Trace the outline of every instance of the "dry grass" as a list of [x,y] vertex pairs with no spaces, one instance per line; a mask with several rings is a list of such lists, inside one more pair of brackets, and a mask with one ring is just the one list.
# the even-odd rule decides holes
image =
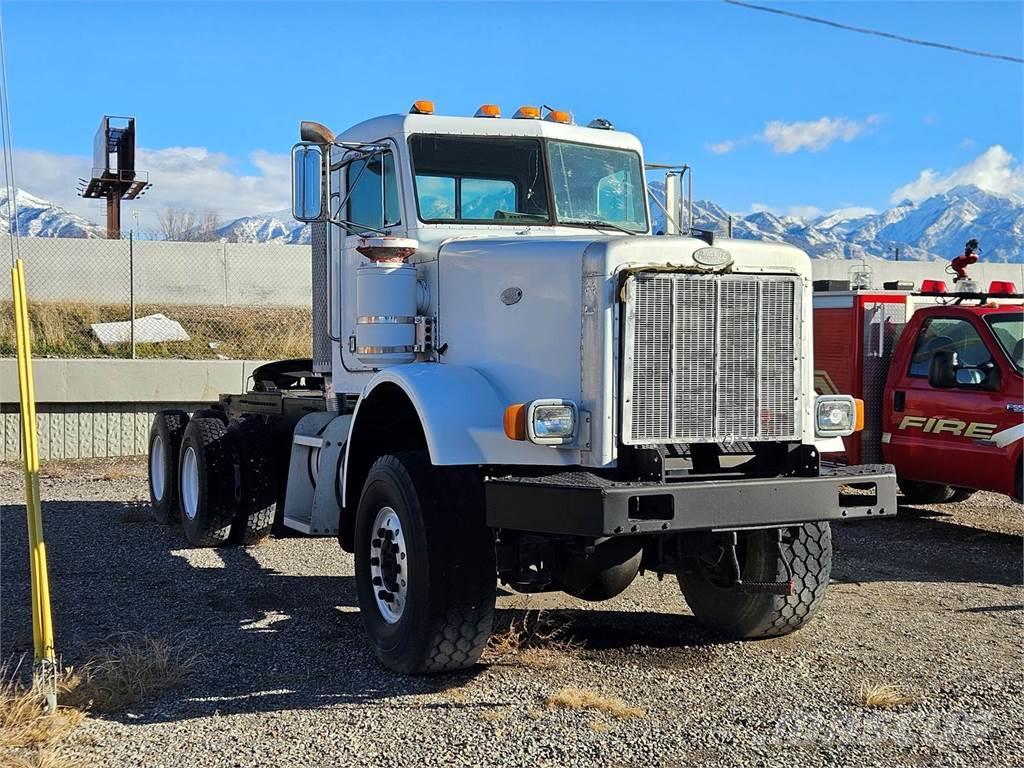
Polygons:
[[482,712],[480,716],[482,720],[493,723],[498,722],[504,718],[507,713],[497,708],[493,709],[489,709]]
[[64,751],[52,748],[42,748],[29,751],[23,750],[18,754],[12,751],[5,753],[0,752],[0,764],[5,768],[86,768],[87,764],[82,759],[66,754]]
[[914,703],[914,697],[889,684],[876,684],[862,683],[858,693],[858,704],[863,707],[869,708],[892,709]]
[[25,681],[20,664],[15,666],[3,665],[0,669],[0,747],[45,747],[63,739],[84,720],[84,713],[78,709],[60,706],[54,714],[44,714],[45,692],[38,687]]
[[601,712],[620,719],[631,719],[642,718],[646,716],[646,711],[640,708],[629,706],[618,697],[608,697],[589,690],[573,688],[563,688],[547,697],[546,704],[549,709],[557,708],[578,710],[587,709]]
[[127,634],[113,638],[99,655],[68,676],[61,695],[61,701],[78,709],[103,713],[116,712],[175,686],[193,670],[197,657],[182,644],[146,636]]
[[570,636],[568,625],[552,622],[542,610],[530,609],[529,595],[523,595],[516,608],[502,613],[483,654],[483,661],[487,663],[524,665],[536,668],[562,668],[571,660],[581,645]]
[[[181,323],[190,337],[189,341],[137,345],[137,357],[216,359],[220,356],[235,359],[278,359],[308,357],[311,349],[312,327],[311,310],[303,307],[156,305],[141,304],[136,307],[136,317],[160,313]],[[92,323],[124,321],[130,318],[130,305],[30,301],[29,310],[33,352],[38,357],[130,357],[130,347],[126,344],[105,347],[99,344],[91,330]],[[11,302],[0,302],[0,356],[11,356],[16,352]]]
[[40,462],[39,473],[41,477],[56,479],[65,478],[71,473],[72,468],[66,462],[46,460]]
[[610,725],[603,720],[593,720],[589,722],[588,726],[591,731],[601,734],[606,733],[610,730]]

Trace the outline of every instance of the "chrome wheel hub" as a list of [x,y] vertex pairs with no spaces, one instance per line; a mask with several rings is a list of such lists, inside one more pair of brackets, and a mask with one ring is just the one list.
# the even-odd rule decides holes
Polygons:
[[195,519],[198,507],[199,493],[198,461],[195,450],[191,446],[186,449],[181,462],[181,496],[182,506],[186,516],[190,520]]
[[408,565],[406,541],[398,515],[393,508],[385,506],[378,512],[370,532],[370,572],[372,588],[377,606],[382,616],[389,624],[398,623],[406,604],[407,596]]
[[164,496],[165,483],[164,454],[164,444],[161,436],[157,435],[154,440],[150,449],[149,464],[149,471],[152,490],[155,501],[162,501]]

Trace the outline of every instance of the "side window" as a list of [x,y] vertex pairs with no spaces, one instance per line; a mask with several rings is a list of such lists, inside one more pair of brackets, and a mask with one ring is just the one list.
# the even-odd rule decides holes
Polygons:
[[346,184],[351,193],[348,199],[347,219],[354,224],[380,229],[400,223],[399,199],[393,154],[389,152],[352,162],[347,166],[346,177]]
[[992,361],[991,355],[983,340],[970,322],[956,318],[932,318],[927,320],[917,337],[908,374],[915,377],[927,377],[930,364],[935,353],[939,351],[955,352],[957,365],[978,366]]

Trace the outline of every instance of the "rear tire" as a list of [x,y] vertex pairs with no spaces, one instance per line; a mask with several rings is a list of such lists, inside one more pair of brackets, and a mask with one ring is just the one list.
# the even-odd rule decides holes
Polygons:
[[150,432],[148,454],[148,476],[151,499],[151,511],[154,519],[163,524],[170,524],[179,521],[178,497],[178,460],[181,442],[190,417],[185,411],[174,409],[166,409],[158,412],[154,417]]
[[[748,639],[777,637],[797,630],[810,620],[823,602],[829,581],[832,561],[831,529],[828,522],[817,522],[786,529],[782,533],[782,552],[790,564],[795,592],[791,595],[748,593],[729,586],[727,554],[714,566],[709,565],[719,553],[708,551],[706,557],[689,561],[677,577],[686,602],[698,620],[733,638]],[[742,579],[746,582],[783,582],[788,577],[779,552],[779,532],[773,528],[742,533],[737,547]]]
[[237,447],[223,420],[207,417],[193,418],[186,428],[182,442],[179,463],[179,504],[185,537],[193,546],[206,547],[221,546],[229,541],[231,525],[237,514],[239,506],[235,496],[235,470],[237,463]]
[[898,478],[899,488],[906,501],[912,504],[933,504],[946,503],[954,500],[956,490],[950,486],[938,483],[922,482]]
[[231,423],[228,430],[233,441],[237,447],[240,470],[241,500],[231,531],[231,542],[246,545],[257,544],[270,536],[275,520],[277,495],[276,470],[274,458],[271,428],[259,418],[249,417]]
[[369,639],[379,660],[390,669],[407,674],[439,673],[468,668],[477,662],[492,631],[496,592],[495,548],[493,534],[484,523],[482,485],[475,473],[465,468],[432,467],[426,452],[408,452],[381,456],[371,467],[362,491],[356,517],[355,540],[355,571],[360,611]]

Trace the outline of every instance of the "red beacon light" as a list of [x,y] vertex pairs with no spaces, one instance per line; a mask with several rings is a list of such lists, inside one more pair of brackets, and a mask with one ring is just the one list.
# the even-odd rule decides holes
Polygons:
[[993,280],[990,284],[988,291],[989,295],[1010,295],[1017,293],[1015,283],[1008,281]]
[[945,281],[939,280],[929,280],[931,279],[922,281],[921,288],[921,294],[945,294],[947,291],[947,287]]

